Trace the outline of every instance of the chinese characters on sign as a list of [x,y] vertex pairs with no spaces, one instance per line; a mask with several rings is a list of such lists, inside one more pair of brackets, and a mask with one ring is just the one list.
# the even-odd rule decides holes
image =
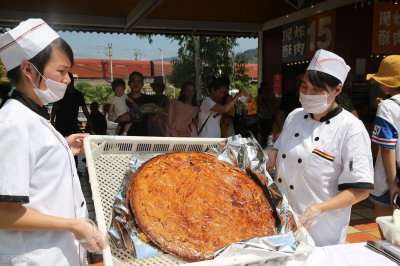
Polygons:
[[306,36],[307,38],[306,31],[306,20],[301,20],[294,23],[287,25],[283,28],[282,37],[282,58],[284,63],[299,60],[305,60],[305,54]]
[[285,63],[310,59],[318,49],[324,49],[333,51],[335,47],[335,36],[336,10],[325,12],[287,25],[283,27],[282,36],[282,61]]
[[400,49],[400,6],[389,3],[376,3],[374,6],[373,24],[372,47],[372,54],[389,54],[398,53]]

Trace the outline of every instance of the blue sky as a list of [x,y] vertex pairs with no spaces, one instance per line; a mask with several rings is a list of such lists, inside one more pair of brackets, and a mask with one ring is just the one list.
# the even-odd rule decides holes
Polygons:
[[[93,58],[100,59],[107,58],[106,49],[108,43],[112,43],[113,49],[113,59],[122,59],[133,60],[135,57],[135,52],[138,59],[145,60],[161,59],[161,52],[159,48],[163,49],[164,58],[172,57],[177,55],[178,48],[178,44],[176,41],[172,41],[163,36],[159,35],[152,37],[154,43],[150,44],[146,38],[141,39],[134,35],[123,34],[95,33],[60,32],[58,32],[62,38],[70,44],[74,52],[76,58]],[[237,42],[239,45],[235,48],[235,52],[242,52],[248,49],[257,48],[257,38],[239,38]]]

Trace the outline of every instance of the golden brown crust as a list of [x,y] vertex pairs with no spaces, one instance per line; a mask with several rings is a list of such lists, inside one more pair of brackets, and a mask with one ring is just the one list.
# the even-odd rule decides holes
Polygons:
[[164,251],[171,253],[187,261],[195,261],[213,259],[215,251],[231,243],[259,236],[276,235],[275,224],[270,205],[261,188],[239,168],[219,160],[213,156],[199,153],[183,153],[171,153],[155,157],[142,165],[133,178],[130,189],[130,204],[137,223],[147,237]]

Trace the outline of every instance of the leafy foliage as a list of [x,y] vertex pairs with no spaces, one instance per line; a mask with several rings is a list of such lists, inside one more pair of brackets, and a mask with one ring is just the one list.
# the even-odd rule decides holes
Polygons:
[[188,80],[193,81],[195,80],[195,64],[194,43],[194,39],[190,36],[181,36],[179,37],[170,37],[173,39],[177,40],[179,44],[178,54],[179,58],[175,60],[172,60],[173,68],[172,72],[168,80],[176,87],[180,87],[184,82]]
[[[206,93],[206,85],[215,77],[226,76],[231,78],[232,82],[239,81],[242,87],[248,86],[250,80],[246,73],[245,65],[247,61],[246,57],[242,54],[236,54],[235,56],[233,49],[237,45],[235,37],[214,37],[200,36],[201,79],[203,84],[203,93]],[[194,81],[195,79],[195,54],[194,37],[190,36],[171,37],[171,38],[178,41],[180,47],[178,51],[178,59],[172,61],[173,65],[173,69],[169,80],[174,86],[178,87],[184,82],[189,80]]]
[[86,82],[80,82],[76,84],[75,85],[75,86],[78,90],[82,92],[84,96],[86,104],[89,104],[93,102],[97,102],[101,105],[103,105],[109,102],[114,94],[112,90],[110,85],[102,85],[92,86],[90,83]]
[[232,76],[232,81],[240,82],[241,83],[245,86],[249,85],[250,79],[248,75],[247,74],[246,64],[247,62],[246,56],[242,53],[238,53],[234,55],[234,64],[233,68],[234,68]]
[[177,99],[179,95],[180,91],[180,90],[179,86],[178,88],[172,85],[168,85],[164,91],[164,94],[170,99]]
[[7,76],[6,75],[7,71],[5,67],[1,61],[0,62],[0,83],[3,83],[8,82]]

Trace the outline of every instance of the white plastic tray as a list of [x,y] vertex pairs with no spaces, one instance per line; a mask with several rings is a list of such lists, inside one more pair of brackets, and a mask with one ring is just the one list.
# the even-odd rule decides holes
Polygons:
[[393,221],[393,217],[391,216],[384,216],[382,217],[377,217],[376,220],[386,240],[391,241],[391,243],[398,245],[400,245],[400,227],[396,226]]
[[[205,151],[208,147],[216,145],[225,139],[199,138],[167,138],[151,137],[95,136],[91,135],[84,139],[84,145],[87,165],[98,226],[102,232],[106,232],[111,222],[112,206],[116,195],[120,186],[129,162],[134,152],[146,152],[151,153],[188,151],[195,152]],[[105,266],[139,265],[144,266],[186,264],[171,255],[164,255],[147,259],[136,260],[125,250],[112,247],[103,251],[103,258]],[[232,257],[218,258],[208,261],[194,263],[190,263],[191,266],[200,265],[233,265],[237,266],[252,265],[263,265],[265,261],[274,257],[280,257],[284,255],[280,254],[256,255],[254,254],[250,254]]]

